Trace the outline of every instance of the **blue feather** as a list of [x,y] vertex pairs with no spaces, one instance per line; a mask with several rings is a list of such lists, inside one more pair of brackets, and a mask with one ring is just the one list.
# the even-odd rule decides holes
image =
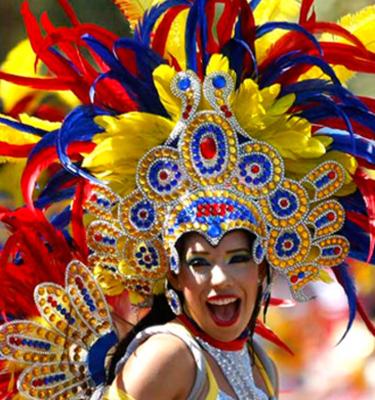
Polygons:
[[252,78],[258,79],[258,69],[256,59],[254,54],[251,49],[245,41],[238,39],[234,38],[227,42],[227,44],[223,47],[222,52],[228,59],[230,64],[230,68],[235,71],[237,79],[236,82],[236,88],[238,88],[242,80],[246,78],[246,76],[243,76],[243,63],[244,55],[248,54],[252,60],[253,66]]
[[48,131],[31,126],[17,121],[11,120],[7,118],[0,117],[0,123],[16,129],[17,130],[27,133],[33,134],[39,136],[44,136]]
[[347,297],[349,309],[349,318],[348,322],[347,327],[342,337],[339,342],[340,343],[345,338],[351,327],[355,318],[357,309],[357,298],[355,285],[353,279],[350,274],[348,265],[344,263],[340,265],[332,268],[337,280],[344,290]]
[[196,0],[198,4],[198,17],[200,29],[201,48],[202,54],[203,68],[204,72],[208,63],[209,57],[207,50],[208,32],[208,30],[206,14],[205,10],[206,0]]
[[[67,206],[63,211],[58,214],[53,216],[51,219],[51,223],[56,229],[61,230],[68,226],[71,220],[71,207]],[[70,235],[66,233],[68,232],[63,232],[65,237],[70,241],[71,241]]]
[[151,35],[155,25],[160,16],[166,12],[170,8],[180,5],[184,5],[191,6],[191,2],[187,0],[167,0],[154,6],[149,10],[146,13],[143,18],[138,24],[135,30],[134,35],[134,39],[142,43],[146,46],[150,46],[151,40]]
[[113,51],[116,56],[118,49],[132,50],[136,56],[138,79],[146,80],[149,82],[153,82],[152,75],[153,71],[160,65],[167,62],[158,54],[152,50],[148,47],[142,44],[131,39],[125,38],[121,38],[114,43]]
[[305,105],[311,95],[314,95],[324,93],[337,98],[342,102],[346,104],[363,110],[368,112],[368,107],[348,90],[341,85],[336,85],[329,81],[322,79],[309,79],[302,81],[287,85],[282,88],[279,95],[281,97],[292,93],[296,95],[294,105]]
[[259,5],[262,0],[251,0],[250,2],[250,6],[253,11],[255,11],[256,7]]
[[187,68],[197,73],[197,43],[196,36],[198,21],[198,2],[194,2],[189,12],[186,24],[185,35],[185,47],[187,62]]
[[74,142],[89,142],[95,134],[102,132],[104,129],[95,124],[94,117],[101,115],[108,115],[108,112],[104,112],[104,111],[92,106],[80,106],[72,111],[65,120],[57,135],[56,146],[57,144],[57,152],[60,160],[63,166],[66,170],[74,175],[78,175],[95,182],[99,183],[99,181],[91,175],[74,164],[71,161],[67,154],[68,145]]
[[[334,142],[330,146],[331,149],[333,149],[354,155],[356,157],[360,157],[373,164],[375,163],[375,141],[367,139],[355,134],[353,136],[349,135],[347,131],[337,129],[327,128],[322,128],[315,132],[315,134],[328,136],[334,139]],[[355,147],[353,150],[353,139],[355,143]]]
[[[369,252],[370,244],[370,238],[369,234],[362,229],[355,223],[347,219],[344,224],[343,228],[341,229],[339,233],[345,236],[350,242],[350,246],[349,257],[360,260],[360,261],[367,262]],[[375,253],[370,260],[370,264],[375,264]]]
[[130,49],[135,53],[140,74],[139,76],[135,76],[122,65],[116,56],[116,53],[112,53],[108,48],[91,36],[85,34],[84,39],[89,46],[101,57],[111,70],[98,76],[90,89],[90,98],[92,102],[95,98],[95,93],[96,87],[100,81],[109,78],[116,80],[123,86],[129,96],[138,104],[141,111],[146,110],[149,112],[167,117],[168,115],[160,101],[152,78],[152,71],[159,65],[165,61],[162,58],[150,49],[131,39],[119,39],[115,45],[114,50],[121,48]]
[[344,197],[342,197],[338,198],[338,200],[344,208],[345,210],[349,211],[353,211],[366,215],[367,211],[365,202],[360,191],[356,190],[357,191]]
[[301,64],[308,65],[316,66],[320,68],[323,72],[329,76],[336,85],[341,85],[341,84],[334,71],[325,61],[318,57],[309,55],[304,55],[297,51],[293,51],[286,54],[280,57],[268,68],[264,71],[259,82],[259,86],[263,88],[272,84],[276,82],[279,77],[284,73],[294,67]]
[[268,22],[256,28],[256,38],[259,38],[268,33],[274,31],[272,30],[278,29],[294,31],[298,32],[304,35],[307,39],[311,41],[318,51],[321,56],[323,56],[323,52],[320,45],[319,41],[313,35],[300,25],[296,23],[286,22]]
[[34,203],[35,207],[41,209],[47,207],[53,203],[56,204],[56,203],[61,201],[66,200],[73,198],[74,195],[76,190],[74,187],[70,187],[72,188],[66,188],[62,190],[59,192],[47,193],[44,195],[39,197]]

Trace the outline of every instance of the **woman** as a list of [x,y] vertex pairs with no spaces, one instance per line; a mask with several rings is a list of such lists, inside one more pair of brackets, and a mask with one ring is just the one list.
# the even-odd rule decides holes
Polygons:
[[[130,343],[131,352],[116,365],[118,373],[108,395],[109,399],[122,398],[149,399],[192,399],[215,398],[214,394],[220,398],[255,398],[260,399],[277,398],[277,373],[274,365],[257,344],[252,351],[252,336],[263,293],[262,286],[266,273],[264,265],[258,266],[252,259],[253,238],[248,232],[236,230],[226,234],[216,247],[211,246],[203,237],[196,233],[187,233],[178,242],[181,264],[180,274],[169,273],[169,282],[174,289],[179,292],[183,305],[181,310],[173,310],[180,315],[163,326],[153,327],[149,332],[143,331]],[[162,320],[160,308],[152,311]],[[236,351],[230,348],[240,338]],[[235,355],[241,352],[242,356]]]
[[[349,298],[351,326],[358,302],[345,260],[349,256],[371,262],[374,231],[371,222],[373,213],[373,101],[355,97],[340,83],[351,75],[346,70],[373,72],[374,55],[358,37],[368,41],[373,8],[342,22],[345,26],[318,22],[310,1],[303,1],[299,15],[297,2],[225,0],[169,0],[140,9],[123,7],[137,27],[131,39],[119,38],[99,27],[80,22],[66,1],[61,1],[73,27],[57,29],[44,16],[42,30],[26,4],[22,7],[32,46],[53,77],[25,79],[2,73],[2,78],[42,88],[71,90],[82,103],[60,124],[48,124],[31,118],[18,121],[3,117],[0,121],[13,134],[21,129],[19,145],[0,142],[0,151],[5,157],[29,155],[21,185],[29,208],[2,218],[16,231],[6,246],[9,270],[22,282],[22,272],[32,275],[44,259],[53,261],[61,241],[72,246],[74,256],[88,264],[89,271],[77,259],[68,264],[64,288],[53,283],[36,286],[34,298],[38,311],[49,328],[31,321],[12,321],[0,327],[0,354],[9,362],[9,371],[23,371],[17,378],[17,389],[23,397],[35,399],[87,399],[95,389],[100,394],[107,379],[108,358],[118,338],[103,291],[115,312],[121,311],[116,298],[124,293],[133,305],[154,307],[136,329],[141,336],[128,336],[111,364],[114,378],[107,397],[145,399],[221,398],[260,399],[277,397],[276,370],[252,337],[262,298],[269,298],[267,287],[273,270],[285,278],[295,300],[309,300],[303,290],[309,282],[338,280]],[[65,201],[73,195],[75,201],[53,220],[54,229],[35,210],[39,207],[47,209],[56,199]],[[39,173],[45,169],[53,177],[35,197],[31,196]],[[22,229],[25,220],[39,217],[29,230],[39,245],[35,261],[33,247]],[[82,206],[97,218],[84,231]],[[15,293],[6,287],[0,289],[6,300]],[[176,317],[164,309],[166,296]],[[115,193],[100,181],[105,178]],[[317,38],[324,30],[331,35]],[[70,218],[72,230],[65,229]],[[51,241],[52,231],[59,240]],[[5,304],[4,315],[10,314]]]

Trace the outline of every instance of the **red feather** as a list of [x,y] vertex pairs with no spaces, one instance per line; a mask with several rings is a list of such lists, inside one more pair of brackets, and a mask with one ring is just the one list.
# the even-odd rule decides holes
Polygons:
[[[49,147],[44,149],[39,153],[29,160],[23,172],[21,179],[21,188],[24,199],[28,207],[34,209],[32,196],[36,182],[41,172],[58,160],[57,152],[55,147]],[[90,153],[97,146],[93,143],[85,142],[77,142],[69,145],[68,154],[71,155],[83,152],[86,153]]]
[[357,300],[357,310],[362,319],[366,326],[373,336],[375,336],[375,327],[374,325],[367,314],[358,298]]
[[152,45],[153,50],[162,56],[164,55],[166,43],[170,30],[171,25],[180,12],[186,9],[188,6],[183,5],[181,6],[177,6],[170,9],[166,12],[159,24],[155,32],[154,39]]
[[308,16],[313,5],[314,1],[315,0],[302,0],[300,11],[299,23],[301,24],[310,23],[315,21],[315,13],[313,9],[310,16],[310,19]]
[[66,265],[74,258],[83,259],[79,249],[71,249],[62,233],[54,228],[47,220],[41,211],[24,208],[13,211],[1,208],[0,213],[0,221],[6,225],[11,234],[1,253],[0,264],[2,268],[0,284],[0,309],[5,312],[16,316],[33,316],[38,314],[33,298],[33,293],[35,286],[43,282],[50,281],[63,285]]
[[35,144],[18,145],[14,145],[4,142],[0,142],[0,148],[1,150],[0,155],[2,156],[6,156],[18,158],[26,158],[32,150],[35,145]]
[[358,168],[354,176],[354,181],[360,191],[365,202],[368,216],[368,230],[370,237],[370,243],[367,262],[370,262],[374,252],[375,246],[375,181],[365,174],[361,168]]
[[258,319],[257,319],[255,328],[255,332],[262,337],[288,352],[289,354],[294,355],[293,351],[289,348],[287,344],[282,341],[277,335],[262,322]]
[[72,209],[72,215],[71,219],[72,223],[72,229],[73,237],[75,241],[80,249],[86,260],[88,256],[88,250],[86,238],[86,232],[85,227],[83,223],[83,219],[84,211],[83,205],[87,199],[90,193],[90,186],[88,181],[83,179],[77,184],[76,194],[73,202]]

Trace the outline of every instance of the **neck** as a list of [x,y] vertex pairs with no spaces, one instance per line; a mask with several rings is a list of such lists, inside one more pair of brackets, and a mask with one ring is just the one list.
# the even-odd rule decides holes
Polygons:
[[230,341],[221,341],[213,338],[202,330],[193,320],[184,314],[180,314],[177,318],[193,335],[202,339],[211,345],[217,348],[222,350],[233,351],[237,351],[243,349],[247,342],[249,338],[249,331],[247,328],[237,339]]

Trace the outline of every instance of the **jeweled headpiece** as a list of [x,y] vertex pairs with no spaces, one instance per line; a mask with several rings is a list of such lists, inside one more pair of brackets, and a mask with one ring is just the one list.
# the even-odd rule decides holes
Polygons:
[[[270,266],[286,276],[295,298],[304,299],[301,290],[308,282],[319,279],[321,269],[338,265],[343,262],[349,252],[349,243],[345,237],[335,234],[343,225],[345,214],[343,207],[335,200],[330,199],[343,185],[346,171],[338,162],[330,161],[322,162],[299,181],[285,177],[284,160],[275,148],[263,141],[255,139],[242,129],[230,107],[229,98],[234,94],[234,83],[229,74],[220,72],[209,74],[201,84],[199,79],[192,71],[178,73],[171,82],[171,92],[181,100],[181,117],[164,145],[156,147],[147,152],[138,164],[136,177],[137,189],[119,201],[118,225],[114,225],[109,222],[94,222],[89,228],[89,245],[94,252],[91,261],[108,261],[106,254],[112,253],[112,270],[121,274],[126,288],[144,294],[151,294],[154,283],[164,278],[168,267],[178,273],[179,261],[175,245],[179,237],[188,231],[200,232],[211,244],[216,245],[226,232],[236,229],[245,229],[257,235],[253,250],[254,261],[261,263],[265,257]],[[108,192],[96,186],[88,204],[88,210],[95,213],[95,207],[111,206],[116,196],[108,194],[108,198],[102,198]],[[197,110],[202,97],[206,101],[207,109]],[[118,244],[121,238],[126,242],[122,244],[124,251],[119,250]]]

